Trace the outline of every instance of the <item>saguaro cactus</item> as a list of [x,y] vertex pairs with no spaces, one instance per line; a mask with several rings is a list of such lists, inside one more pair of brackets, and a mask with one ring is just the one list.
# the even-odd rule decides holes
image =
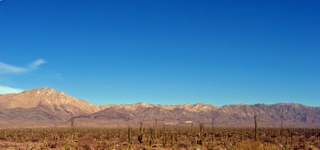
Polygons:
[[197,136],[198,136],[198,139],[197,144],[202,145],[200,146],[204,145],[206,134],[204,131],[204,125],[205,124],[201,123],[199,125],[199,132]]
[[166,147],[168,139],[168,133],[166,132],[164,132],[163,137],[163,143],[162,144],[164,149]]
[[280,133],[280,139],[282,139],[283,133],[283,122],[281,120],[280,131],[279,135]]
[[256,113],[255,112],[254,117],[255,131],[255,140],[258,141],[258,126]]
[[214,124],[214,120],[216,119],[212,118],[212,124],[211,128],[212,136],[212,141],[214,141],[215,135]]
[[131,146],[132,142],[132,137],[131,128],[132,127],[128,126],[128,132],[127,130],[128,134],[128,144],[130,144]]
[[154,123],[154,139],[157,139],[157,118],[155,118]]
[[71,113],[71,117],[70,120],[72,129],[74,126],[74,115],[75,114]]
[[150,138],[149,145],[151,146],[155,140],[154,135],[154,129],[150,127],[149,129],[150,131],[149,130],[150,134]]
[[140,126],[139,131],[138,140],[142,145],[143,141],[144,133],[143,129],[142,122],[140,122]]

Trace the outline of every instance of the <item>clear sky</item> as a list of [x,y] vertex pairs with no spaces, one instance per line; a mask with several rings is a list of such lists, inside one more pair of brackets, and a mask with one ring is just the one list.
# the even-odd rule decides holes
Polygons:
[[16,92],[26,89],[49,87],[75,97],[96,104],[135,103],[140,102],[159,104],[178,104],[183,103],[194,104],[200,102],[218,106],[243,103],[247,104],[262,103],[272,104],[280,102],[287,103],[300,103],[311,106],[320,106],[320,0],[170,0],[98,0],[94,1],[82,0],[2,0],[0,4],[0,93]]

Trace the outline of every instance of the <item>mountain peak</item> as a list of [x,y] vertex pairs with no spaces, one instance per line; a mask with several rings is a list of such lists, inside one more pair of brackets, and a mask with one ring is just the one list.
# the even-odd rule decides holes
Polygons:
[[56,92],[58,92],[53,89],[53,88],[46,87],[42,88],[37,88],[30,90],[26,90],[21,93],[27,93],[25,94],[32,93],[41,94],[46,93],[50,93],[51,94]]
[[91,113],[100,110],[100,108],[85,101],[81,101],[77,99],[76,98],[63,93],[64,92],[58,92],[52,88],[46,87],[42,88],[38,88],[30,90],[26,90],[21,93],[17,93],[17,94],[0,97],[0,104],[2,108],[6,108],[10,109],[15,108],[27,108],[44,107],[53,110],[71,112],[78,114],[85,113]]
[[52,88],[48,87],[44,87],[42,88],[38,88],[35,90],[39,89],[37,90],[48,91],[56,91]]
[[152,107],[153,105],[152,104],[148,104],[143,102],[139,102],[135,104],[135,105],[143,107]]
[[44,93],[42,92],[49,93],[53,93],[58,92],[52,88],[46,87],[43,88],[42,88],[33,89],[33,91],[41,92]]

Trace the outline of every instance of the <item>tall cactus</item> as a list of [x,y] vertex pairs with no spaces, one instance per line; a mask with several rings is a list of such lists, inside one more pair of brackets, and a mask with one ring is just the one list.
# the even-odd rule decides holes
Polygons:
[[128,144],[131,145],[132,143],[132,137],[131,128],[132,127],[128,126],[128,132],[127,130],[128,134]]
[[198,135],[198,139],[197,144],[202,145],[200,146],[204,145],[206,134],[204,130],[204,125],[205,124],[201,123],[199,125],[199,131],[197,137]]
[[162,144],[164,149],[166,147],[168,139],[168,132],[164,132],[163,137],[163,143]]
[[155,141],[154,134],[154,129],[150,127],[149,131],[150,129],[150,139],[149,144],[150,146],[153,145],[154,141]]
[[157,118],[155,118],[154,123],[154,139],[157,139]]
[[142,145],[143,141],[144,133],[143,129],[142,122],[140,122],[140,126],[139,131],[138,140]]
[[212,134],[212,141],[214,141],[215,137],[214,123],[215,118],[212,118],[212,128],[211,126]]
[[255,140],[258,141],[259,140],[258,137],[258,126],[256,113],[254,113],[254,118],[255,132]]
[[74,126],[74,115],[75,114],[71,113],[71,117],[70,120],[71,124],[71,128],[75,127]]
[[170,141],[171,143],[170,144],[172,148],[174,144],[174,134],[171,130],[170,137]]
[[282,139],[283,133],[283,122],[281,120],[280,131],[280,139]]
[[162,135],[162,144],[163,148],[165,148],[167,144],[168,138],[168,132],[166,130],[166,126],[167,125],[163,124]]

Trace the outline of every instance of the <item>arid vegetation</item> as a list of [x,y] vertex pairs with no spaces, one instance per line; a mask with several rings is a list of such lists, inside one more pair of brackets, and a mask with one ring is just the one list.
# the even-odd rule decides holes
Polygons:
[[257,150],[269,150],[278,149],[282,150],[297,149],[320,149],[320,129],[300,128],[256,128],[223,128],[205,127],[202,123],[188,127],[160,126],[155,125],[151,126],[145,126],[141,123],[140,127],[114,128],[41,128],[7,129],[0,129],[0,145],[1,149],[193,149],[205,149],[209,150],[222,149],[239,149],[248,150],[252,149]]

